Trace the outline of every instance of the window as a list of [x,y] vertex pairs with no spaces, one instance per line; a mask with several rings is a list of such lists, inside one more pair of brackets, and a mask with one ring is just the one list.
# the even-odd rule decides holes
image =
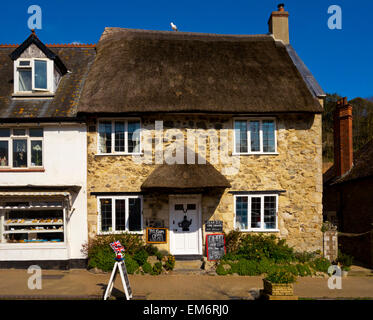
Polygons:
[[140,153],[141,148],[140,143],[140,131],[141,125],[140,120],[100,120],[98,124],[98,153],[101,154],[116,154],[114,153],[125,154]]
[[48,60],[44,59],[22,59],[15,62],[16,67],[15,82],[15,92],[22,92],[43,91],[47,91],[51,87],[48,83]]
[[99,203],[99,219],[98,224],[100,233],[119,233],[128,231],[131,232],[142,232],[142,198],[138,196],[119,196],[117,197],[101,197],[98,199]]
[[238,196],[235,196],[235,227],[242,231],[277,231],[277,207],[278,195],[252,195]]
[[276,124],[274,119],[238,119],[234,121],[234,133],[235,131],[234,142],[235,140],[234,150],[236,154],[256,154],[275,153],[277,152],[276,137]]
[[18,168],[43,167],[43,128],[4,128],[0,128],[0,168]]

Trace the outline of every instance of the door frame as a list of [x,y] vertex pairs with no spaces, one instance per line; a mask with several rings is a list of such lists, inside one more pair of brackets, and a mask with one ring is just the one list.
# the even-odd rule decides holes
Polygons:
[[197,255],[202,255],[202,216],[201,203],[202,195],[200,194],[178,194],[176,195],[169,195],[169,236],[170,246],[169,244],[171,254],[174,254],[174,241],[172,227],[171,229],[172,223],[172,212],[175,202],[180,201],[187,199],[189,200],[191,199],[196,202],[197,209],[198,231],[198,251]]

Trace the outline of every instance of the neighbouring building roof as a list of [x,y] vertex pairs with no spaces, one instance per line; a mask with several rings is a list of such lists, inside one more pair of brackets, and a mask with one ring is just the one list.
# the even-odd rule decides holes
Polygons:
[[144,190],[153,189],[172,189],[172,190],[189,189],[224,188],[232,187],[229,182],[218,170],[216,170],[211,164],[207,163],[205,164],[172,164],[174,165],[165,164],[158,166],[148,177],[144,182],[140,188]]
[[[303,112],[322,113],[322,107],[315,96],[323,93],[312,76],[301,64],[294,51],[279,41],[275,41],[271,35],[224,35],[178,32],[137,30],[117,28],[106,28],[97,46],[97,55],[84,86],[79,105],[79,112],[90,113],[106,112],[111,113],[134,112],[195,112],[250,113]],[[304,71],[303,76],[297,67]]]
[[[40,98],[24,99],[18,98],[16,99],[12,98],[13,90],[14,72],[13,61],[11,57],[13,52],[13,59],[20,53],[18,48],[23,48],[23,43],[19,46],[9,45],[0,45],[0,119],[14,119],[47,118],[67,118],[76,117],[78,104],[82,88],[90,66],[93,63],[95,55],[95,45],[46,45],[49,55],[53,54],[66,66],[67,72],[62,78],[52,99]],[[24,43],[28,41],[29,37]]]

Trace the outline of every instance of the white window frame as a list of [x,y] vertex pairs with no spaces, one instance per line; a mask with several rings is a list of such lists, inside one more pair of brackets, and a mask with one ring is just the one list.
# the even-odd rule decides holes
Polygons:
[[[10,169],[14,170],[33,169],[40,169],[44,168],[45,158],[44,135],[44,128],[40,127],[31,128],[19,127],[0,127],[2,129],[10,129],[10,137],[0,137],[0,141],[8,141],[8,166],[0,166],[0,169]],[[13,167],[13,140],[27,140],[27,167]],[[42,145],[42,166],[31,166],[31,141],[41,141]],[[43,137],[30,137],[29,129],[43,129]],[[23,136],[18,135],[14,135],[13,130],[17,130],[18,129],[25,130],[25,135]]]
[[[277,122],[275,117],[259,117],[261,118],[255,117],[234,117],[233,120],[233,155],[278,155],[277,142]],[[262,126],[263,122],[268,120],[273,121],[274,123],[274,132],[275,152],[263,152],[263,133]],[[246,152],[238,152],[236,149],[236,136],[235,121],[247,121],[247,131],[248,151]],[[259,132],[260,138],[259,136],[260,151],[251,151],[251,138],[250,125],[250,121],[259,121],[260,125]]]
[[[53,89],[53,74],[54,62],[47,58],[18,58],[14,63],[14,93],[20,94],[24,93],[25,94],[29,94],[35,92],[53,92],[52,87]],[[35,88],[35,61],[46,61],[47,65],[47,89],[41,88]],[[21,91],[19,85],[19,69],[31,69],[31,75],[32,91]],[[31,62],[29,66],[20,66],[20,61],[27,61]]]
[[[132,234],[143,234],[143,199],[142,195],[120,196],[109,196],[111,195],[106,196],[102,195],[97,197],[98,218],[97,229],[98,227],[97,233],[98,235],[115,234],[131,233]],[[129,225],[129,199],[137,199],[140,198],[140,204],[141,226],[141,231],[128,231]],[[101,199],[111,199],[112,203],[112,231],[101,231]],[[115,230],[115,200],[126,200],[125,215],[125,220],[126,230],[118,230],[120,231]]]
[[[239,229],[240,232],[279,232],[278,225],[278,203],[279,199],[278,194],[266,194],[260,193],[262,194],[240,194],[234,195],[234,229],[238,228],[238,226],[236,226],[236,205],[237,197],[247,197],[248,199],[247,203],[248,205],[247,211],[248,217],[248,229]],[[265,229],[264,226],[264,197],[275,197],[276,199],[276,225],[274,229]],[[251,205],[253,196],[255,198],[261,198],[261,227],[259,228],[252,228],[251,225]]]
[[[119,118],[115,119],[111,118],[99,118],[96,123],[97,133],[97,155],[142,155],[142,123],[141,118]],[[128,121],[139,121],[140,125],[139,152],[128,152]],[[99,128],[100,122],[104,121],[111,121],[111,153],[105,153],[100,151],[100,135]],[[115,122],[124,122],[124,143],[125,151],[115,152]]]

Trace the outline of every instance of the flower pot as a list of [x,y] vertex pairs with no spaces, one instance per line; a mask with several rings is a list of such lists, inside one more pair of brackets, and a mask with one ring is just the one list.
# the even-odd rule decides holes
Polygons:
[[265,279],[263,279],[264,289],[264,293],[275,296],[293,296],[293,283],[287,283],[283,284],[273,283]]
[[348,273],[348,271],[342,270],[342,277],[347,277]]

